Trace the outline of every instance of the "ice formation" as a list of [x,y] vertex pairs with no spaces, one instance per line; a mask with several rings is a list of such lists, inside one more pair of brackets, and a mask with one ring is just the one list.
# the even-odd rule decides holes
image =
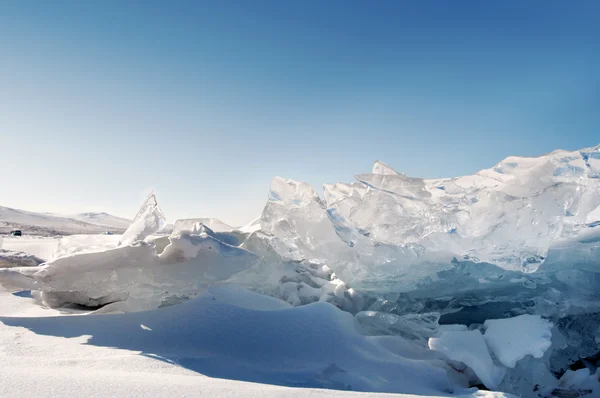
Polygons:
[[371,173],[358,175],[353,183],[325,184],[323,199],[309,184],[274,177],[262,216],[239,230],[212,218],[178,220],[170,234],[156,235],[166,222],[154,196],[150,196],[119,242],[75,237],[62,240],[53,260],[36,267],[0,269],[0,284],[11,290],[33,290],[46,306],[82,305],[102,308],[98,311],[137,311],[178,304],[200,296],[216,283],[228,282],[280,299],[294,307],[325,301],[354,316],[358,330],[387,351],[409,352],[412,358],[428,358],[439,362],[456,387],[481,384],[525,397],[551,396],[556,389],[576,391],[575,382],[588,378],[570,373],[573,362],[600,353],[600,146],[576,151],[556,151],[538,158],[509,157],[494,167],[471,176],[433,180],[408,177],[377,161]]
[[522,359],[527,355],[531,355],[535,358],[541,358],[551,345],[551,331],[553,324],[537,315],[531,315],[525,314],[513,318],[486,320],[484,324],[485,332],[484,336],[487,344],[493,354],[497,357],[501,364],[509,368],[514,368],[517,362]]
[[122,236],[119,244],[125,246],[144,239],[149,236],[159,231],[166,226],[166,219],[160,208],[155,196],[152,192],[147,198],[134,218],[132,223]]
[[429,339],[429,346],[432,350],[437,351],[442,353],[452,360],[461,362],[470,367],[487,388],[496,389],[504,376],[504,369],[498,367],[494,364],[482,335],[477,329],[472,331],[446,331],[439,337]]
[[37,266],[43,263],[43,260],[34,255],[26,253],[0,249],[0,268],[26,267]]

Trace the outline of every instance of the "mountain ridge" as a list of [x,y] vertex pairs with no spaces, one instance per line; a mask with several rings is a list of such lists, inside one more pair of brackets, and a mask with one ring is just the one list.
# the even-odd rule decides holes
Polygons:
[[0,206],[0,234],[4,233],[8,233],[12,230],[18,229],[22,230],[25,234],[38,235],[60,235],[83,234],[94,234],[106,232],[121,233],[125,231],[132,221],[102,212],[90,212],[67,215],[62,215],[50,213],[42,213]]

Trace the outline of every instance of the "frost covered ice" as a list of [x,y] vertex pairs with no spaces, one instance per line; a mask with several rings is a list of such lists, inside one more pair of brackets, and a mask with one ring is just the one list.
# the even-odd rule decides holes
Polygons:
[[[408,177],[377,161],[371,173],[358,175],[353,183],[325,184],[323,199],[310,184],[274,177],[268,199],[260,218],[239,229],[212,218],[177,220],[169,234],[159,232],[167,222],[153,195],[145,201],[130,227],[121,238],[73,236],[61,239],[52,260],[35,267],[0,268],[0,284],[13,291],[32,290],[35,298],[50,307],[82,305],[96,312],[129,312],[174,307],[168,311],[209,311],[207,297],[247,310],[256,310],[254,302],[242,288],[219,290],[215,285],[230,282],[254,292],[280,299],[269,316],[295,326],[298,316],[321,332],[343,325],[343,336],[350,332],[367,357],[393,354],[415,362],[428,377],[417,382],[435,392],[457,393],[476,385],[529,397],[552,396],[554,390],[577,392],[593,382],[569,368],[577,361],[600,353],[600,146],[576,151],[556,151],[538,158],[509,157],[491,169],[481,171],[472,176],[433,180]],[[323,362],[309,375],[292,373],[299,386],[310,379],[310,385],[378,391],[417,392],[418,388],[409,382],[404,386],[394,382],[390,372],[360,356],[323,348],[320,341],[315,346],[337,360],[330,363]],[[359,374],[391,377],[379,383],[359,378]],[[146,326],[159,312],[148,312],[155,315],[123,315],[143,318]],[[400,364],[399,372],[412,381],[413,374]]]
[[496,389],[504,377],[505,370],[495,365],[490,355],[484,339],[480,331],[474,330],[472,331],[447,331],[442,333],[440,337],[431,338],[428,345],[431,349],[442,353],[452,360],[461,362],[470,367],[487,388]]
[[537,315],[531,315],[525,314],[513,318],[486,320],[484,324],[485,332],[484,336],[488,346],[493,353],[503,365],[509,368],[514,368],[517,362],[522,359],[527,355],[531,355],[535,358],[541,358],[551,345],[552,330],[553,324]]

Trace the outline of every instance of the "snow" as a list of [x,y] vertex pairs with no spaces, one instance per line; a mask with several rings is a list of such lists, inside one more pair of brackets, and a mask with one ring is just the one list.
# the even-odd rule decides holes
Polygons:
[[18,252],[0,249],[0,268],[26,267],[37,266],[43,262],[43,260],[33,255],[26,253],[22,252]]
[[475,373],[487,388],[495,389],[501,382],[505,372],[502,368],[498,367],[494,364],[490,355],[483,336],[479,330],[474,330],[470,331],[445,331],[438,337],[429,338],[429,347],[433,350],[440,352],[447,356],[449,359],[461,362],[470,367]]
[[241,232],[250,234],[259,230],[260,230],[261,227],[260,223],[261,217],[259,216],[246,225],[242,227],[238,228]]
[[[134,353],[141,353],[147,357],[161,358],[163,363],[177,363],[184,369],[214,377],[281,385],[295,385],[313,388],[336,387],[358,391],[401,392],[417,394],[446,395],[450,392],[446,372],[434,364],[402,358],[371,342],[355,330],[352,316],[326,303],[320,303],[294,308],[282,308],[265,298],[255,301],[255,296],[236,292],[238,300],[245,302],[244,306],[235,306],[230,295],[228,302],[219,300],[219,291],[213,294],[209,291],[207,295],[179,305],[147,312],[114,315],[30,318],[1,317],[0,322],[12,329],[2,328],[3,337],[7,334],[23,334],[23,328],[40,336],[55,336],[41,340],[47,343],[40,348],[47,361],[59,368],[72,367],[73,355],[83,362],[79,366],[104,367],[116,367],[134,373],[140,365],[119,359],[119,355],[129,357]],[[25,355],[28,343],[18,346],[7,346],[6,359]],[[165,373],[162,367],[171,367],[158,362],[155,371]],[[98,360],[94,353],[103,351],[105,357]],[[4,367],[13,368],[10,361],[3,361]],[[57,347],[56,337],[63,337],[61,344]]]
[[579,393],[579,396],[586,396],[591,398],[600,396],[600,367],[594,371],[590,371],[588,368],[584,368],[574,371],[568,370],[561,378],[557,390],[564,392],[570,392],[575,391]]
[[45,260],[49,260],[53,258],[55,252],[59,244],[59,238],[55,237],[24,236],[20,237],[11,237],[13,236],[4,238],[4,242],[2,248],[8,250],[27,253],[36,256]]
[[31,235],[46,235],[51,236],[63,234],[77,234],[90,233],[95,234],[105,232],[108,230],[114,232],[122,232],[127,228],[128,224],[127,220],[116,217],[103,213],[87,213],[76,215],[60,215],[45,213],[38,213],[5,207],[0,206],[0,233],[8,233],[12,230],[18,229],[23,231],[24,234]]
[[125,230],[131,225],[132,221],[127,219],[115,216],[102,212],[88,212],[86,213],[81,213],[69,215],[64,216],[72,219],[85,222],[102,226],[105,226],[107,230],[116,229],[120,229]]
[[[91,316],[65,316],[59,312],[31,305],[32,299],[0,292],[0,360],[4,364],[0,376],[0,396],[72,396],[105,397],[119,396],[188,397],[204,396],[217,397],[252,396],[281,397],[307,395],[319,397],[391,397],[385,394],[316,389],[310,385],[331,387],[331,383],[350,380],[355,386],[377,384],[379,390],[404,384],[399,375],[411,376],[418,372],[417,378],[405,381],[408,387],[435,396],[449,396],[447,392],[436,393],[428,379],[425,386],[414,384],[432,374],[420,370],[440,369],[423,361],[405,360],[380,348],[354,332],[342,312],[324,304],[316,304],[312,307],[291,309],[271,298],[260,297],[236,288],[224,286],[211,291],[205,296],[184,305],[136,314]],[[387,368],[388,380],[375,377],[371,380],[361,374],[351,380],[352,373],[363,370],[360,364],[368,353],[366,349],[382,354],[383,358],[367,358],[366,364]],[[496,393],[466,391],[455,396],[476,397],[503,397],[508,395]],[[340,371],[336,373],[329,361],[337,358]],[[405,370],[406,364],[416,367],[408,373],[391,373]],[[444,373],[433,370],[433,375],[444,379]],[[394,395],[400,398],[414,398],[418,395]],[[268,380],[270,384],[257,384],[262,380]],[[322,322],[329,326],[314,328]],[[302,389],[290,387],[294,383]],[[366,376],[376,371],[376,366]],[[291,363],[283,362],[288,357]]]
[[484,324],[485,332],[484,337],[487,344],[492,352],[505,367],[514,368],[517,362],[527,355],[531,355],[535,358],[541,358],[551,345],[552,330],[553,324],[537,315],[531,315],[525,314],[514,318],[500,319],[494,319],[486,320]]

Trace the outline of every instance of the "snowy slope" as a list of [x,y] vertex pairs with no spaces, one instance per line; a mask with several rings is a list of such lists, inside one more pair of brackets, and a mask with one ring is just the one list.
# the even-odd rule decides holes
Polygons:
[[106,226],[112,229],[127,229],[131,223],[131,220],[115,216],[102,212],[98,213],[94,212],[90,212],[86,213],[82,213],[71,215],[65,216],[75,220],[97,225]]
[[87,213],[74,216],[62,216],[51,214],[37,213],[0,206],[0,233],[7,233],[14,229],[21,229],[25,234],[32,235],[59,235],[97,233],[102,233],[107,231],[116,232],[123,232],[127,227],[127,220],[119,218],[103,213]]
[[[4,364],[0,373],[0,397],[31,396],[78,396],[101,397],[123,396],[182,397],[202,396],[219,397],[281,397],[296,396],[368,398],[390,396],[375,393],[323,390],[315,388],[352,386],[354,390],[405,391],[433,396],[451,396],[439,382],[445,378],[445,372],[432,364],[403,358],[384,349],[353,331],[350,316],[324,303],[301,308],[289,308],[283,303],[235,288],[225,286],[213,290],[202,298],[185,304],[143,313],[96,316],[60,316],[66,313],[33,306],[30,298],[0,293],[0,348],[0,360]],[[503,397],[508,395],[486,392],[463,391],[454,396],[485,397]]]

